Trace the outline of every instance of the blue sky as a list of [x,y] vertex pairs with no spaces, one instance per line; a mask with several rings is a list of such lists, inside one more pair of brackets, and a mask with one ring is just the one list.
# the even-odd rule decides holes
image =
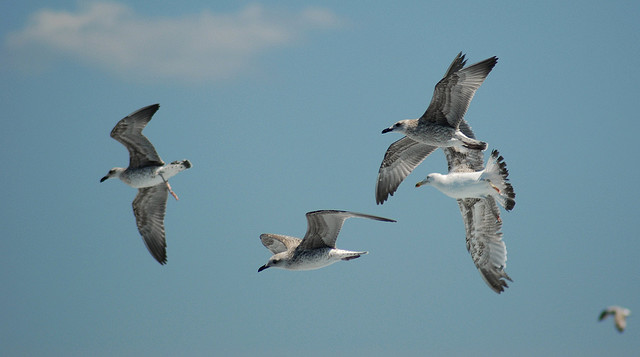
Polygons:
[[[134,2],[25,1],[0,3],[0,104],[3,108],[0,152],[3,158],[0,257],[3,302],[0,306],[1,353],[8,356],[274,355],[473,355],[564,356],[635,355],[640,348],[640,323],[633,314],[623,335],[616,332],[611,321],[596,322],[600,309],[615,303],[640,312],[640,242],[636,229],[638,190],[638,113],[640,4],[629,2],[442,2],[246,1]],[[447,171],[443,153],[438,150],[413,172],[384,206],[375,205],[374,190],[378,168],[388,145],[401,136],[379,132],[396,121],[421,115],[430,101],[433,88],[459,50],[467,54],[469,64],[497,55],[500,60],[476,95],[466,116],[477,136],[504,155],[517,196],[515,210],[503,214],[511,287],[498,296],[485,285],[465,249],[463,224],[456,203],[433,188],[413,188],[427,173]],[[136,191],[117,181],[98,182],[111,167],[127,165],[127,151],[108,134],[118,120],[137,109],[155,102],[162,105],[145,131],[166,162],[187,158],[195,166],[170,180],[181,201],[169,200],[165,219],[169,264],[161,267],[147,252],[137,232],[131,206]],[[394,225],[354,218],[346,222],[337,243],[339,248],[370,251],[370,255],[315,271],[295,272],[271,269],[256,273],[271,255],[258,240],[266,232],[302,236],[306,229],[305,212],[320,209],[345,209],[397,219]]]

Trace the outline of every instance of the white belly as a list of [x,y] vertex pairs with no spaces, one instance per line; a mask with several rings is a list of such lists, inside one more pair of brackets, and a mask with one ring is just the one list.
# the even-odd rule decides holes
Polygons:
[[141,188],[154,186],[163,183],[180,172],[186,170],[188,167],[181,162],[176,162],[160,167],[157,166],[153,167],[145,167],[132,170],[126,170],[120,178],[123,181],[130,186],[134,188]]
[[488,181],[483,180],[479,180],[479,175],[478,171],[473,173],[463,174],[458,174],[455,178],[442,183],[438,183],[434,184],[435,187],[448,196],[456,199],[471,198],[484,198],[491,194],[493,189]]

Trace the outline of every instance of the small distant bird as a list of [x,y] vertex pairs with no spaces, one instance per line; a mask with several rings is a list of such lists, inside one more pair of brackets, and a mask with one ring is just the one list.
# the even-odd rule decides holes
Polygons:
[[618,306],[610,306],[601,312],[599,317],[599,321],[601,321],[609,315],[613,315],[616,329],[621,333],[623,332],[626,327],[626,318],[632,313],[629,309]]
[[497,150],[493,150],[484,170],[468,172],[453,172],[445,175],[438,173],[430,173],[424,180],[417,183],[416,188],[425,185],[430,185],[436,188],[448,196],[456,199],[473,198],[485,198],[491,196],[502,206],[508,211],[512,210],[515,205],[515,194],[512,186],[508,181],[508,171],[503,158]]
[[118,122],[111,132],[110,136],[125,146],[129,152],[130,159],[128,168],[114,167],[99,182],[112,178],[118,178],[131,187],[138,188],[138,193],[132,204],[137,226],[146,246],[153,257],[161,264],[167,263],[164,221],[168,192],[178,201],[177,195],[172,190],[167,180],[180,172],[192,167],[190,160],[175,161],[167,165],[162,161],[150,141],[143,135],[142,131],[159,108],[159,103],[139,109]]
[[274,254],[267,263],[259,268],[258,272],[270,267],[274,267],[291,270],[311,270],[321,268],[332,264],[340,260],[348,261],[369,253],[365,251],[356,252],[336,248],[335,242],[345,220],[351,217],[359,217],[388,222],[396,222],[394,220],[376,216],[346,211],[329,210],[307,212],[308,229],[303,239],[277,234],[262,234],[260,237],[262,244]]
[[429,154],[439,147],[461,147],[477,150],[485,150],[488,144],[470,137],[460,130],[460,124],[476,91],[497,63],[497,57],[492,57],[467,67],[463,68],[466,63],[465,56],[459,53],[452,62],[445,75],[436,85],[431,102],[424,114],[418,119],[408,119],[399,121],[390,127],[383,130],[382,133],[397,132],[404,134],[403,138],[390,145],[380,166],[376,187],[376,203],[381,204],[387,199],[389,195],[393,195],[399,185],[413,169],[419,165]]

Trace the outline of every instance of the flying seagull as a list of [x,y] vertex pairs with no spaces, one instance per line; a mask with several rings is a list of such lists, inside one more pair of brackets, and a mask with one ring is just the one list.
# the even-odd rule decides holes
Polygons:
[[495,56],[464,68],[466,63],[465,55],[459,53],[449,67],[443,79],[439,81],[435,87],[431,102],[423,115],[418,119],[408,119],[399,121],[390,127],[383,130],[382,133],[397,132],[404,134],[403,138],[391,144],[387,150],[380,167],[376,187],[376,203],[381,204],[387,199],[389,195],[393,195],[399,185],[413,169],[419,165],[429,154],[439,147],[463,147],[476,150],[486,150],[487,144],[467,135],[460,128],[462,120],[475,93],[496,64],[498,60]]
[[159,108],[159,103],[139,109],[118,122],[111,132],[110,136],[125,146],[129,152],[130,159],[128,168],[114,167],[99,182],[112,178],[118,178],[131,187],[138,189],[138,193],[132,204],[137,226],[150,253],[161,264],[167,263],[164,221],[168,193],[172,194],[177,201],[178,198],[169,185],[168,179],[192,166],[189,160],[175,161],[167,165],[162,161],[150,141],[143,135],[142,131]]
[[425,185],[430,185],[436,188],[448,196],[456,199],[493,197],[498,203],[508,211],[512,210],[515,205],[515,194],[511,185],[508,181],[508,171],[503,158],[497,150],[493,150],[485,168],[479,171],[465,172],[452,172],[445,175],[438,173],[430,173],[424,180],[417,183],[416,188]]
[[601,312],[599,317],[599,321],[601,321],[610,315],[613,315],[616,329],[621,333],[623,332],[626,327],[626,319],[631,313],[629,309],[618,306],[610,306]]
[[[490,171],[500,170],[498,175],[503,179],[498,179],[492,173],[493,185],[489,184],[490,194],[464,198],[456,197],[460,209],[465,227],[467,249],[482,277],[489,287],[497,293],[501,293],[508,286],[505,280],[512,281],[505,271],[507,256],[506,246],[502,240],[502,221],[494,193],[498,189],[500,193],[496,192],[510,210],[515,205],[513,188],[507,181],[508,172],[504,163],[495,151],[487,166]],[[487,170],[483,170],[483,152],[459,147],[449,147],[443,149],[448,163],[448,176],[461,174],[470,176],[481,175]],[[463,120],[460,127],[466,136],[473,138],[475,137],[467,123]],[[472,189],[462,188],[463,192]],[[450,192],[455,189],[447,188]]]
[[356,252],[336,248],[335,242],[345,220],[352,217],[357,217],[389,222],[396,222],[394,220],[376,216],[346,211],[330,210],[311,211],[306,214],[308,225],[307,231],[303,239],[277,234],[262,234],[260,237],[262,244],[274,254],[267,263],[259,268],[258,272],[270,267],[274,267],[291,270],[311,270],[321,268],[332,264],[340,260],[348,261],[369,253],[365,251]]

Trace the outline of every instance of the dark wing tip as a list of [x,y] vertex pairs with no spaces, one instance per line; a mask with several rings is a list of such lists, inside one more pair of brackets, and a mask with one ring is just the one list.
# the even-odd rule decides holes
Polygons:
[[166,244],[165,242],[165,245],[159,244],[161,245],[155,244],[150,244],[151,242],[145,239],[145,242],[149,252],[156,261],[162,265],[164,265],[167,263]]
[[600,313],[599,318],[598,320],[601,321],[607,316],[607,310],[604,310]]
[[479,62],[472,66],[481,66],[485,68],[487,73],[487,74],[494,68],[498,61],[498,57],[494,56]]
[[505,209],[508,211],[510,211],[514,208],[516,203],[514,199],[508,198],[506,201]]
[[156,110],[158,109],[160,105],[159,103],[154,103],[156,104],[152,104],[147,106],[140,109],[139,111],[151,108],[155,108]]
[[162,265],[165,265],[167,262],[166,246],[148,246],[149,249],[148,249],[151,254],[154,258],[156,260]]
[[146,117],[151,118],[159,108],[160,104],[153,104],[148,106],[147,106],[140,109],[129,115],[129,116],[133,116],[135,115],[144,113],[144,117]]
[[274,239],[270,234],[262,233],[259,238],[262,244],[267,248],[273,243]]
[[393,196],[393,192],[389,192],[380,190],[376,190],[376,203],[379,205],[383,204],[386,200],[387,201],[389,196]]
[[140,112],[146,111],[150,111],[152,116],[159,108],[161,104],[157,103],[155,104],[149,105],[141,108],[135,111],[128,116],[130,116]]
[[383,217],[366,214],[360,214],[361,216],[362,217],[384,222],[389,222],[393,223],[397,222],[396,220]]
[[495,292],[499,294],[503,292],[504,292],[505,288],[508,288],[508,285],[505,280],[501,279],[499,279],[491,285],[491,287]]
[[466,62],[465,55],[461,50],[456,56],[448,68],[443,77],[444,78],[445,78],[456,72],[460,70],[465,66]]
[[513,282],[513,281],[506,273],[503,268],[497,268],[496,267],[497,271],[491,271],[487,269],[479,269],[483,279],[491,289],[495,292],[499,294],[509,287],[506,281]]
[[496,65],[498,61],[498,57],[494,56],[491,57],[485,60],[490,67],[492,68]]

